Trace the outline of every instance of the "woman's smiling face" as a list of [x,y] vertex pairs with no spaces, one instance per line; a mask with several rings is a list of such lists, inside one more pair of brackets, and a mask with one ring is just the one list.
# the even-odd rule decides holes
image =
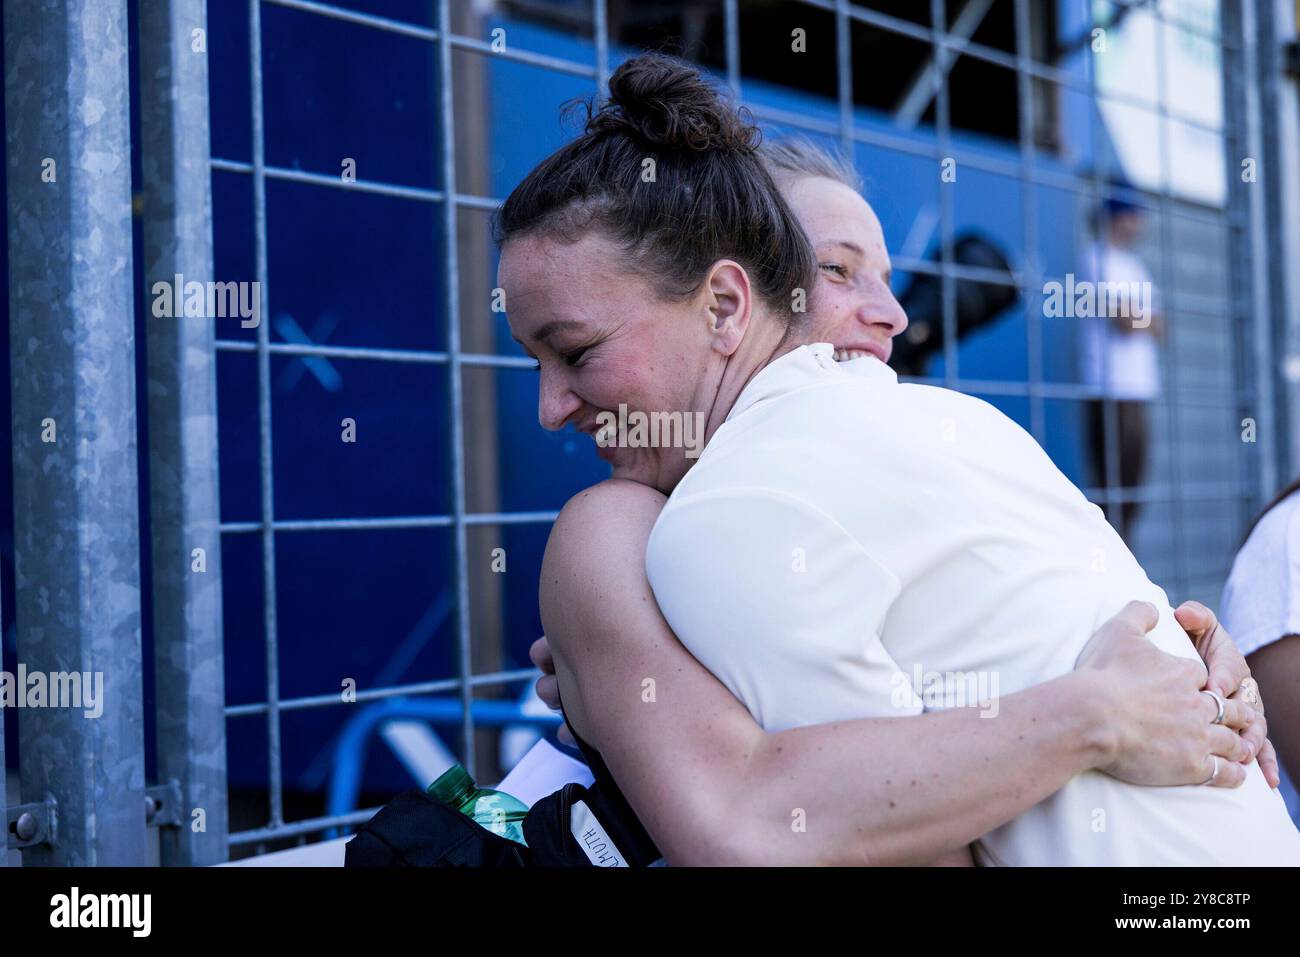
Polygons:
[[[749,316],[756,307],[745,270],[727,260],[714,264],[696,291],[682,299],[665,299],[650,281],[629,267],[627,254],[596,230],[573,241],[529,233],[503,244],[497,282],[505,290],[507,318],[514,338],[539,365],[539,424],[552,431],[571,425],[592,437],[624,407],[627,415],[680,414],[686,433],[703,441],[708,419],[718,420],[727,410],[717,408],[719,388],[727,363],[746,334],[755,334]],[[888,361],[892,337],[905,329],[908,319],[889,289],[890,265],[879,221],[858,192],[829,178],[803,177],[782,184],[782,191],[812,244],[820,272],[806,328],[798,330],[800,342],[831,341],[839,359],[870,355]],[[611,464],[614,475],[669,492],[694,460],[682,444],[633,447],[596,441],[599,456]]]
[[868,353],[887,363],[892,351],[892,339],[907,327],[907,317],[890,289],[891,265],[880,224],[869,204],[852,188],[826,177],[781,177],[781,189],[812,244],[818,264],[819,280],[815,295],[811,297],[811,322],[805,338],[808,342],[826,341],[836,346],[836,358],[854,358]]
[[[539,365],[538,415],[543,428],[556,431],[570,424],[595,438],[597,430],[624,406],[629,414],[680,413],[683,422],[689,415],[700,441],[727,359],[747,324],[750,304],[745,272],[733,264],[714,267],[696,292],[681,300],[665,300],[651,283],[627,266],[628,258],[615,244],[594,230],[574,242],[530,234],[507,242],[502,249],[497,281],[506,293],[506,312],[513,337]],[[612,465],[615,474],[668,492],[691,464],[685,446],[632,447],[597,443],[598,454]],[[739,325],[739,330],[717,332],[718,323]]]

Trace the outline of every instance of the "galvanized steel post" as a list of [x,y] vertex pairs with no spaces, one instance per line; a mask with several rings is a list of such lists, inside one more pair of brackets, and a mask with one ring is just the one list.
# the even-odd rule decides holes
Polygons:
[[[1270,286],[1273,291],[1274,330],[1263,346],[1265,360],[1260,372],[1275,381],[1278,439],[1275,460],[1278,472],[1273,484],[1281,486],[1300,475],[1300,279],[1295,266],[1300,260],[1300,55],[1300,13],[1291,0],[1273,0],[1261,4],[1259,19],[1260,72],[1259,77],[1265,151],[1263,161],[1270,217],[1267,240]],[[1271,496],[1271,489],[1264,488],[1263,495]]]
[[58,840],[24,849],[25,863],[48,865],[144,865],[146,854],[132,269],[127,5],[96,0],[9,0],[4,11],[17,643],[18,666],[49,679],[61,673],[102,676],[102,707],[28,707],[18,713],[21,790],[25,802],[58,801]]
[[[160,827],[160,860],[163,865],[206,865],[226,860],[228,829],[216,403],[215,324],[237,320],[229,317],[155,317],[149,311],[147,321],[149,456],[158,782],[178,781],[181,795],[180,826]],[[171,295],[175,283],[213,282],[206,11],[205,0],[159,0],[139,7],[140,108],[143,211],[144,295]]]

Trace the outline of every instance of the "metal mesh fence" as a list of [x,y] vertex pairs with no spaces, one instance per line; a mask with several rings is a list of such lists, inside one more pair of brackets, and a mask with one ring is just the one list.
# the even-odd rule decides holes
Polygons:
[[[1154,101],[1126,90],[1099,91],[1093,57],[1083,57],[1084,75],[1034,58],[1029,0],[1014,2],[1014,50],[1009,52],[974,41],[967,21],[948,22],[948,4],[931,0],[927,25],[841,0],[808,0],[806,6],[834,14],[839,122],[825,122],[763,104],[746,103],[761,121],[837,139],[850,157],[860,143],[1010,178],[1019,184],[1023,255],[1010,276],[956,263],[954,253],[956,188],[940,188],[939,261],[895,255],[896,269],[942,278],[943,372],[938,379],[920,379],[988,397],[1015,397],[1027,400],[1027,427],[1041,443],[1046,440],[1048,402],[1106,399],[1093,385],[1050,380],[1043,371],[1042,291],[1048,279],[1036,255],[1039,243],[1038,190],[1046,188],[1068,191],[1087,203],[1130,194],[1093,175],[1064,172],[1040,161],[1034,138],[1036,97],[1053,88],[1128,105],[1149,112],[1157,140],[1162,186],[1137,198],[1158,220],[1156,276],[1167,294],[1169,317],[1196,317],[1229,327],[1236,374],[1223,388],[1183,387],[1179,362],[1166,345],[1167,395],[1159,422],[1166,448],[1207,450],[1207,442],[1187,428],[1206,409],[1234,408],[1241,418],[1259,416],[1259,377],[1252,375],[1250,296],[1179,294],[1174,269],[1174,231],[1185,221],[1198,236],[1221,231],[1226,249],[1243,249],[1250,218],[1240,195],[1230,196],[1224,210],[1187,203],[1171,190],[1169,129],[1177,121],[1223,140],[1226,156],[1244,155],[1239,111],[1226,109],[1222,126],[1170,111],[1164,60],[1168,26],[1213,45],[1223,58],[1229,97],[1240,92],[1242,30],[1230,11],[1218,27],[1187,23],[1165,6],[1134,3],[1157,17]],[[261,541],[265,601],[266,701],[226,709],[229,717],[264,714],[270,746],[270,810],[266,828],[231,835],[232,845],[364,819],[368,812],[284,825],[279,762],[279,725],[286,710],[336,705],[337,695],[281,699],[279,692],[275,558],[277,534],[366,529],[433,527],[450,529],[455,556],[459,679],[367,689],[358,700],[454,689],[461,694],[463,753],[473,769],[473,688],[519,680],[527,671],[471,674],[467,533],[474,526],[550,522],[555,511],[477,513],[466,508],[463,369],[476,367],[524,368],[524,358],[464,351],[461,345],[457,223],[465,210],[491,211],[500,198],[460,192],[452,143],[455,139],[453,51],[507,59],[589,80],[598,93],[611,69],[605,3],[590,5],[595,65],[524,49],[496,49],[486,39],[453,33],[451,3],[439,3],[436,25],[427,27],[307,0],[267,0],[271,4],[341,21],[358,30],[388,31],[436,45],[439,55],[437,123],[443,145],[440,190],[361,179],[345,183],[339,177],[268,165],[264,158],[260,1],[250,3],[250,84],[253,124],[252,162],[213,158],[212,169],[251,176],[257,243],[256,277],[267,300],[275,295],[266,257],[265,183],[270,179],[365,192],[438,205],[442,217],[444,282],[447,349],[415,351],[271,342],[269,325],[259,327],[256,342],[218,339],[217,349],[253,352],[257,355],[262,521],[222,523],[224,535],[256,534]],[[448,370],[451,467],[451,510],[445,514],[287,521],[274,518],[270,357],[277,354],[442,365]],[[1233,530],[1259,500],[1262,477],[1240,452],[1238,473],[1202,481],[1183,454],[1172,454],[1155,483],[1122,488],[1117,468],[1115,402],[1106,401],[1106,440],[1112,452],[1104,484],[1085,490],[1114,515],[1125,501],[1167,506],[1168,547],[1159,562],[1172,594],[1210,586],[1231,556],[1211,568],[1194,567],[1196,510],[1231,509]],[[852,25],[860,25],[929,45],[935,134],[930,145],[854,123]],[[962,374],[954,284],[962,279],[1014,284],[1021,294],[1029,365],[1022,380],[983,379]],[[964,149],[953,142],[949,80],[953,63],[964,56],[1014,71],[1019,133],[1015,160]],[[723,2],[727,82],[744,103],[740,56],[741,4]],[[1118,12],[1114,4],[1088,4],[1084,16],[1104,29]],[[1209,445],[1220,453],[1233,447],[1223,435]]]
[[[1051,451],[1055,431],[1077,433],[1080,407],[1091,401],[1103,410],[1106,469],[1084,492],[1117,522],[1126,503],[1141,503],[1145,513],[1133,546],[1149,572],[1175,598],[1196,597],[1214,603],[1243,525],[1278,480],[1269,289],[1259,255],[1270,239],[1261,199],[1237,173],[1242,162],[1269,148],[1252,89],[1258,11],[1249,3],[1181,5],[1164,1],[1059,3],[1053,26],[1068,21],[1081,41],[1068,58],[1045,57],[1043,5],[1026,0],[899,5],[831,0],[792,0],[785,8],[831,18],[816,55],[834,60],[834,115],[790,108],[744,70],[743,23],[771,5],[722,0],[682,5],[721,25],[722,80],[765,127],[836,142],[847,157],[895,156],[938,183],[935,256],[912,243],[891,251],[896,273],[939,280],[941,349],[924,381],[975,394],[1001,405]],[[476,692],[524,683],[535,673],[527,668],[475,669],[470,540],[475,529],[550,524],[562,501],[537,509],[475,510],[467,451],[467,372],[530,369],[530,359],[467,343],[462,325],[477,320],[463,284],[465,264],[485,255],[467,221],[480,221],[501,202],[477,180],[468,188],[455,145],[476,118],[457,116],[457,68],[474,58],[570,77],[598,96],[606,85],[613,58],[631,53],[613,37],[607,1],[501,4],[505,14],[523,19],[542,13],[573,25],[587,60],[456,31],[469,6],[440,0],[426,23],[310,0],[248,0],[246,91],[251,133],[248,160],[208,152],[206,77],[200,115],[175,120],[208,159],[202,176],[246,178],[251,190],[252,269],[264,318],[272,315],[277,290],[268,247],[268,183],[348,192],[432,209],[436,219],[440,300],[428,311],[442,338],[440,348],[398,348],[295,340],[264,320],[251,336],[212,335],[192,348],[255,361],[255,405],[258,516],[219,521],[221,540],[256,539],[261,595],[264,700],[221,706],[221,722],[205,724],[207,738],[225,747],[224,721],[257,720],[265,724],[268,803],[264,825],[228,834],[231,851],[363,823],[376,809],[287,820],[282,762],[284,720],[298,712],[344,706],[339,694],[284,695],[277,554],[287,537],[437,529],[449,537],[456,677],[412,683],[384,683],[357,691],[354,702],[371,703],[436,693],[456,694],[462,759],[475,772]],[[274,419],[274,359],[375,363],[440,370],[446,416],[446,471],[418,479],[447,491],[448,508],[411,515],[278,518],[275,430],[296,427]],[[267,143],[278,117],[267,109],[263,16],[269,8],[423,44],[433,50],[432,110],[415,118],[439,143],[432,186],[340,175],[267,162]],[[1084,212],[1111,199],[1144,209],[1155,225],[1146,247],[1171,333],[1161,342],[1162,394],[1153,404],[1152,479],[1131,487],[1120,482],[1117,403],[1103,391],[1059,370],[1060,331],[1043,311],[1045,284],[1064,277],[1042,254],[1048,236],[1064,230],[1081,246]],[[1023,366],[993,375],[964,352],[957,311],[959,282],[1012,287],[1018,294],[1014,328],[1023,328]],[[963,186],[971,175],[1007,185],[1005,222],[1019,247],[1008,272],[960,263],[957,255]],[[867,31],[876,43],[911,43],[926,52],[900,113],[909,123],[863,123],[856,89]],[[1015,96],[998,107],[1014,117],[1014,138],[988,149],[954,123],[954,98],[970,94],[956,79],[971,61],[1005,72]],[[1155,158],[1155,185],[1116,185],[1102,170],[1102,103],[1138,117]],[[1137,90],[1105,83],[1091,41],[1139,13],[1152,24],[1151,87]],[[1221,106],[1208,121],[1169,84],[1170,45],[1186,42],[1210,53],[1219,70]],[[1221,201],[1191,200],[1176,185],[1182,136],[1207,137],[1220,145],[1224,171]],[[1044,127],[1073,101],[1091,154],[1063,163],[1045,145]],[[159,781],[185,776],[197,733],[192,726],[158,741]],[[145,18],[178,49],[194,24],[179,16]],[[1011,43],[995,47],[979,31],[991,8],[1011,22]],[[166,429],[175,411],[150,405],[151,428]],[[180,648],[202,629],[182,622],[171,639]],[[211,452],[181,443],[174,452],[183,459]],[[1259,441],[1241,441],[1245,421],[1257,422]],[[230,12],[223,2],[205,6],[209,22]],[[201,857],[193,848],[176,850],[175,863]],[[947,163],[960,172],[954,182],[940,178]],[[201,21],[202,3],[179,6]],[[1199,266],[1186,253],[1209,249]],[[146,147],[154,112],[145,109]],[[155,561],[166,540],[154,539]]]

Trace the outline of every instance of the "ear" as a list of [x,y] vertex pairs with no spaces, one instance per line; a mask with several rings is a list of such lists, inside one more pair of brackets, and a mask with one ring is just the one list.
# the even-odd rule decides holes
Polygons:
[[733,354],[743,339],[752,314],[753,300],[748,274],[742,266],[731,260],[718,260],[709,270],[702,285],[708,326],[706,331],[711,338],[714,349],[727,356]]

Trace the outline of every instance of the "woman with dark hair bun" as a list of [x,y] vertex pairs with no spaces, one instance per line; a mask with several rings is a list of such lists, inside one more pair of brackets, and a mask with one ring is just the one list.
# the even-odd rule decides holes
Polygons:
[[[1259,716],[1232,696],[1246,671],[1231,660],[1211,684],[1179,621],[1199,638],[1218,630],[1208,609],[1185,605],[1176,615],[1109,526],[1024,431],[984,402],[946,390],[897,383],[883,361],[906,320],[888,292],[888,263],[878,225],[852,189],[816,174],[775,185],[753,129],[689,66],[651,54],[620,65],[582,134],[530,172],[499,211],[500,271],[513,336],[539,362],[539,420],[549,430],[571,424],[594,438],[614,477],[572,498],[551,530],[539,596],[568,722],[599,754],[669,863],[971,863],[970,843],[985,863],[1275,863],[1300,861],[1299,841],[1255,761]],[[935,669],[1002,681],[962,707],[927,683]],[[636,416],[677,426],[662,433],[623,427]],[[854,325],[871,327],[859,349],[839,340]]]
[[773,183],[759,155],[760,131],[725,103],[694,70],[667,56],[645,55],[622,64],[609,79],[609,99],[589,114],[584,133],[543,161],[512,192],[495,217],[498,243],[547,234],[573,239],[593,230],[612,240],[623,265],[650,279],[665,298],[681,300],[696,292],[713,264],[730,257],[743,267],[758,299],[786,323],[794,321],[795,289],[810,290],[817,273],[812,253],[796,219]]

